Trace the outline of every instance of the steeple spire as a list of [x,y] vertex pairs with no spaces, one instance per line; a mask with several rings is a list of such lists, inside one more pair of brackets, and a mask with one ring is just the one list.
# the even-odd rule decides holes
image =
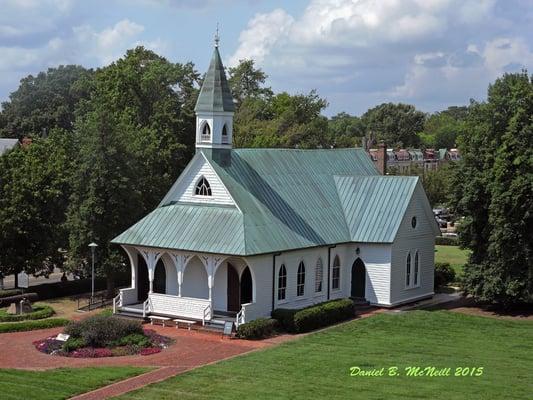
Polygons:
[[235,111],[235,107],[229,85],[227,81],[224,68],[219,51],[219,34],[217,25],[215,36],[213,53],[209,67],[202,84],[195,108],[197,122],[196,131],[196,148],[224,148],[228,149],[232,147],[233,115]]
[[219,32],[219,25],[217,21],[217,25],[216,32],[214,38],[215,48],[218,48],[219,46],[220,39]]

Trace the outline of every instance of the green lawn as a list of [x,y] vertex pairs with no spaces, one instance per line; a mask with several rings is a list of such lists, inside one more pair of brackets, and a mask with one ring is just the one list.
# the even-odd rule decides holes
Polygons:
[[[484,399],[530,399],[533,392],[531,369],[533,362],[533,322],[501,320],[465,315],[448,311],[415,311],[404,313],[387,313],[356,321],[271,348],[201,368],[122,396],[121,399],[304,399]],[[483,375],[476,377],[406,377],[403,369],[409,366],[451,367],[453,372],[456,367],[484,367]],[[365,369],[398,366],[402,376],[352,377],[348,374],[352,366],[358,366]]]
[[84,393],[117,381],[148,371],[148,368],[125,367],[98,367],[94,368],[64,368],[45,371],[26,371],[10,369],[0,369],[0,398],[4,400],[12,399],[39,400],[51,400],[66,399],[74,395]]
[[467,261],[469,253],[469,250],[463,250],[456,246],[448,246],[436,245],[435,262],[446,262],[450,263],[451,267],[455,270],[456,274],[462,274],[463,266]]

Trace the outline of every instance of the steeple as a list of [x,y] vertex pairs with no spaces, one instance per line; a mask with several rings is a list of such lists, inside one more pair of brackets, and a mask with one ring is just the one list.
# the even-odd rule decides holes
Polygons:
[[196,135],[196,148],[231,148],[232,144],[232,138],[233,116],[235,109],[232,95],[226,77],[224,68],[218,48],[219,43],[218,26],[215,38],[215,45],[209,68],[204,78],[195,108],[197,118]]

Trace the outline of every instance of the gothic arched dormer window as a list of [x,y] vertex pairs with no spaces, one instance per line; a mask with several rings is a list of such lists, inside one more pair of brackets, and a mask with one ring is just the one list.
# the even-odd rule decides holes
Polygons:
[[212,196],[212,193],[210,185],[206,178],[202,176],[197,183],[195,189],[195,195],[206,196]]

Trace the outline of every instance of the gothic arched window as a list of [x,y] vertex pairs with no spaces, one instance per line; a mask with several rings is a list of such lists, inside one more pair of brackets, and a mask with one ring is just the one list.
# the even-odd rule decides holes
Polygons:
[[303,296],[305,291],[305,266],[303,262],[303,261],[299,263],[299,265],[297,273],[297,296]]
[[206,178],[202,176],[198,181],[195,188],[195,195],[206,196],[212,196],[212,192],[210,186],[210,185]]
[[411,278],[411,255],[412,254],[408,253],[406,263],[406,286],[408,287],[410,286]]
[[208,122],[204,122],[204,123],[201,130],[201,137],[202,141],[206,141],[210,140],[211,134],[211,130]]
[[287,277],[287,273],[286,268],[284,264],[282,264],[279,270],[278,277],[278,300],[285,300],[286,296]]
[[337,254],[334,259],[333,267],[332,272],[332,289],[339,289],[340,287],[340,260]]
[[315,293],[322,292],[323,274],[323,265],[322,258],[319,258],[315,267]]
[[227,126],[225,123],[222,129],[222,143],[228,143],[228,137]]

